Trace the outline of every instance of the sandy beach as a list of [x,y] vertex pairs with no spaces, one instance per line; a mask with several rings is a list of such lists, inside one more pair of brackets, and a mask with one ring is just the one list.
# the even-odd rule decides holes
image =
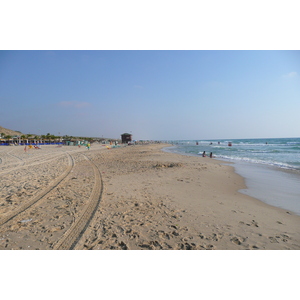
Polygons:
[[0,147],[0,250],[19,249],[87,249],[91,250],[112,249],[136,250],[141,249],[187,249],[217,249],[241,249],[300,249],[300,217],[287,210],[276,208],[237,191],[246,187],[243,178],[235,173],[232,166],[221,164],[224,162],[204,157],[186,156],[162,151],[164,144],[152,144],[121,147],[109,149],[101,145],[92,145],[90,150],[73,146],[44,146],[40,149],[31,149],[25,153],[23,146]]

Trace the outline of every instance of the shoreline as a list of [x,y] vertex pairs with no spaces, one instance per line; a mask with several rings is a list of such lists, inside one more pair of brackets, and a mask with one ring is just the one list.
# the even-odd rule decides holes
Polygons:
[[[259,164],[230,160],[224,160],[220,158],[214,158],[214,159],[234,167],[235,173],[243,177],[246,185],[246,187],[239,190],[239,192],[250,196],[272,206],[292,211],[291,212],[300,216],[300,205],[299,201],[300,197],[300,187],[298,183],[300,176],[299,170],[281,168],[265,164]],[[199,157],[200,159],[200,155],[186,153],[182,153],[183,155]],[[163,151],[181,154],[181,153],[177,152],[168,151],[167,148],[172,148],[173,146],[163,149]]]
[[299,216],[300,216],[300,188],[299,184],[300,174],[294,172],[290,170],[284,170],[275,167],[262,165],[255,165],[247,163],[236,163],[234,165],[236,173],[244,177],[247,187],[248,188],[240,190],[240,192],[248,195],[273,206],[287,210]]
[[[68,146],[60,148],[45,147],[41,150],[32,150],[29,156],[19,147],[11,148],[6,156],[1,152],[4,159],[1,165],[1,218],[29,200],[35,197],[51,183],[53,187],[50,193],[35,204],[0,226],[0,249],[36,249],[51,250],[80,218],[90,201],[96,182],[91,163],[100,170],[103,186],[103,190],[99,206],[87,224],[74,249],[102,250],[106,249],[135,250],[189,250],[214,249],[218,250],[271,249],[300,249],[300,217],[264,203],[237,191],[246,187],[244,179],[234,171],[233,165],[223,165],[223,161],[162,151],[166,144],[150,144],[129,146],[111,149],[91,145],[91,150]],[[52,183],[63,175],[70,162],[65,151],[74,157],[75,164],[62,182],[56,186]],[[27,168],[30,164],[35,168]]]

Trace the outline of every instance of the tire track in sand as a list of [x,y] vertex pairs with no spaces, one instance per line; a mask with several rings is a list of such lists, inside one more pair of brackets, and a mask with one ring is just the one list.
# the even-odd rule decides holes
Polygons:
[[[11,151],[5,152],[3,150],[4,155],[11,157],[14,159],[18,159],[14,161],[9,164],[8,165],[8,166],[3,163],[4,160],[4,162],[6,161],[1,158],[0,159],[0,165],[4,165],[2,166],[9,168],[11,164],[12,165],[15,165],[13,164],[17,165],[16,169],[21,167],[25,165],[25,161],[21,158],[13,154],[10,153],[13,152],[14,149],[9,150]],[[4,171],[0,171],[1,174],[6,172]]]
[[[53,154],[54,153],[49,153],[42,157],[36,157],[30,158],[32,159],[28,161],[24,161],[23,159],[11,154],[7,153],[7,154],[15,157],[19,159],[22,162],[18,165],[10,168],[10,165],[3,167],[6,167],[6,169],[0,170],[0,174],[1,176],[7,173],[9,173],[15,171],[19,169],[31,167],[36,165],[40,165],[40,164],[49,162],[58,158],[64,155],[65,154],[67,154],[72,151],[67,151],[65,152],[60,152]],[[46,156],[51,156],[49,157],[44,157]]]
[[0,226],[4,224],[10,220],[36,203],[40,200],[51,191],[66,178],[71,171],[74,167],[74,159],[70,154],[66,152],[67,156],[68,154],[69,165],[65,172],[61,175],[51,184],[45,189],[40,193],[33,198],[22,205],[15,210],[11,212],[4,215],[0,220]]
[[103,182],[100,170],[86,155],[82,154],[91,164],[93,168],[95,177],[95,182],[94,187],[90,196],[88,205],[82,214],[76,222],[70,227],[59,241],[54,245],[53,250],[72,250],[76,245],[86,230],[96,211],[100,203],[102,197],[103,189]]

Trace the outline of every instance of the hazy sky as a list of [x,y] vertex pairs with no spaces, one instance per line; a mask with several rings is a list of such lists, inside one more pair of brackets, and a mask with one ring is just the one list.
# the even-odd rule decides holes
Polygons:
[[134,139],[217,139],[280,137],[300,137],[300,51],[0,51],[0,97],[1,111],[0,126],[26,133],[63,135],[88,136],[119,138],[122,133],[131,132]]

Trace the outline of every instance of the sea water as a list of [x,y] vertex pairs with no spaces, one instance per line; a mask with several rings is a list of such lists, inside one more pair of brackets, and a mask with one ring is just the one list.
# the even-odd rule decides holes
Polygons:
[[300,138],[281,138],[269,139],[246,139],[224,140],[199,140],[177,141],[167,141],[175,145],[167,150],[176,153],[188,155],[195,155],[201,157],[204,151],[208,157],[212,153],[213,157],[225,161],[231,162],[235,168],[236,172],[245,178],[247,189],[239,191],[269,204],[289,210],[300,215]]

